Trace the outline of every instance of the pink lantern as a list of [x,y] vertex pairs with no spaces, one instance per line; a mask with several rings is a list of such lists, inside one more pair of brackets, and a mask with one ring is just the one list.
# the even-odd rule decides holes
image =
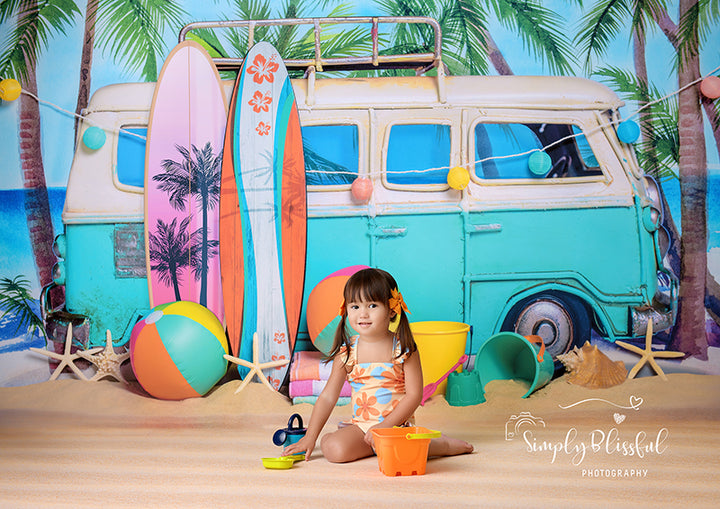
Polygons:
[[354,200],[362,203],[366,203],[370,198],[372,194],[373,190],[373,185],[371,179],[359,177],[354,180],[351,186],[351,190]]
[[717,99],[720,95],[720,77],[716,76],[708,76],[702,80],[700,85],[700,89],[703,95],[710,99]]

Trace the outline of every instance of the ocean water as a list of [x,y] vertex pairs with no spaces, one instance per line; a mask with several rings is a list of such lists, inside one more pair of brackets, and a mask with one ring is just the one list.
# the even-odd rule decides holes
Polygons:
[[[39,296],[41,288],[37,277],[30,241],[24,205],[24,189],[15,189],[11,190],[0,190],[0,215],[2,219],[0,223],[0,278],[8,278],[12,279],[19,275],[23,275],[30,282],[33,295]],[[62,231],[61,215],[65,199],[66,188],[50,188],[48,191],[54,230],[56,235]]]

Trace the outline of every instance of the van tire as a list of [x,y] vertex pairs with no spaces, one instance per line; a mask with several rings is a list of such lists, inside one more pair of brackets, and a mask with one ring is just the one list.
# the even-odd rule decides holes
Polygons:
[[560,365],[556,355],[567,353],[573,346],[578,346],[590,338],[590,325],[589,314],[583,303],[576,297],[559,292],[544,292],[526,298],[517,303],[505,317],[501,330],[514,332],[523,336],[532,335],[538,335],[542,337],[546,345],[546,350],[552,357],[555,362],[556,370]]

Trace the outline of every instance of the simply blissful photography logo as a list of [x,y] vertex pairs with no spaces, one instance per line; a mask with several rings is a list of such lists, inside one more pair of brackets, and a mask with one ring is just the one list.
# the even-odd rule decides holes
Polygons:
[[[668,449],[669,429],[661,426],[651,429],[629,429],[621,425],[626,422],[627,414],[616,410],[606,425],[598,425],[591,428],[571,426],[558,435],[557,429],[550,430],[548,425],[542,417],[533,415],[529,412],[523,412],[509,417],[505,424],[505,440],[522,443],[528,454],[546,455],[551,464],[566,461],[580,468],[583,477],[646,477],[648,472],[643,462],[649,458],[663,455]],[[628,468],[591,468],[592,458],[602,455],[611,458],[633,458],[640,467]],[[629,405],[625,406],[597,398],[583,400],[560,408],[567,409],[593,401],[600,401],[621,409],[637,411],[643,402],[642,398],[631,396]]]

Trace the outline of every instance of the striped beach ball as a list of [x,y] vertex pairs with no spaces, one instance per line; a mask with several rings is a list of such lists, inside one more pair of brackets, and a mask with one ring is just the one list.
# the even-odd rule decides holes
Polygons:
[[184,301],[178,301],[157,306],[147,315],[138,321],[132,330],[130,342],[130,357],[133,370],[140,385],[151,395],[160,399],[176,400],[203,396],[223,377],[227,369],[227,362],[222,355],[228,353],[228,345],[223,326],[212,312],[200,304]]
[[[362,269],[369,268],[364,265],[357,265],[341,269],[327,276],[314,287],[309,296],[306,310],[308,331],[312,343],[321,353],[328,354],[332,348],[335,332],[341,320],[339,309],[342,304],[345,284],[352,275]],[[350,335],[356,333],[348,326]]]

